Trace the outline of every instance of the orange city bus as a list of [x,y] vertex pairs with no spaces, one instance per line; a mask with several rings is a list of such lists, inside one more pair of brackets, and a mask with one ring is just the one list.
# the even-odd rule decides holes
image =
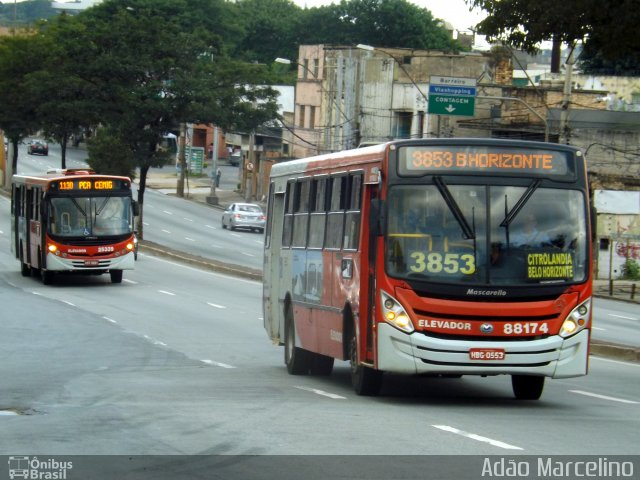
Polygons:
[[131,180],[125,177],[94,174],[93,170],[67,169],[51,171],[40,176],[16,175],[12,176],[11,222],[11,238],[12,252],[20,262],[22,275],[39,274],[46,285],[52,283],[56,273],[110,274],[112,283],[121,283],[124,270],[134,269],[134,246],[133,223],[137,210],[137,203],[132,199]]
[[373,395],[379,392],[383,373],[447,376],[508,374],[517,399],[538,399],[542,393],[545,377],[562,378],[586,375],[588,368],[592,287],[590,212],[585,159],[580,150],[568,146],[548,143],[489,139],[424,139],[392,141],[384,144],[276,164],[271,170],[264,257],[264,327],[274,343],[284,346],[284,359],[290,374],[330,375],[335,360],[350,360],[352,385],[358,394]]

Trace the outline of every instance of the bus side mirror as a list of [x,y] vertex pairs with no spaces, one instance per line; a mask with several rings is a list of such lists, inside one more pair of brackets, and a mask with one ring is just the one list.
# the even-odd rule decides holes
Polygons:
[[137,201],[133,200],[132,203],[132,211],[134,216],[139,216],[140,212],[139,204]]
[[385,235],[386,221],[386,211],[384,201],[380,199],[373,199],[370,204],[369,217],[369,225],[370,231],[372,236],[376,236]]
[[594,242],[597,236],[597,213],[596,208],[592,205],[590,209],[590,213],[591,233],[591,240]]

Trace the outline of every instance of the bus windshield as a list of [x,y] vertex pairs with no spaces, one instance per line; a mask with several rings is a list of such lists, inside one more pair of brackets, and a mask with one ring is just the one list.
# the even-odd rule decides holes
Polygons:
[[385,267],[390,276],[402,279],[442,283],[472,285],[510,286],[552,283],[571,283],[585,280],[588,270],[588,246],[585,199],[580,191],[545,188],[535,182],[530,186],[480,185],[454,185],[436,181],[434,185],[399,185],[390,187],[388,197],[388,220],[385,253]]
[[50,234],[62,237],[114,236],[126,234],[130,234],[133,230],[133,223],[131,201],[130,197],[108,196],[89,196],[87,197],[56,197],[50,198],[50,211],[48,229]]

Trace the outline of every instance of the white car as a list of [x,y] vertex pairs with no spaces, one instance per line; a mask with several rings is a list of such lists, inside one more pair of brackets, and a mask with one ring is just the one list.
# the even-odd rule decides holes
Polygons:
[[261,232],[264,232],[266,222],[266,218],[260,206],[255,204],[247,203],[233,203],[225,210],[222,216],[222,228],[224,229],[228,228],[232,230],[239,228],[245,228]]

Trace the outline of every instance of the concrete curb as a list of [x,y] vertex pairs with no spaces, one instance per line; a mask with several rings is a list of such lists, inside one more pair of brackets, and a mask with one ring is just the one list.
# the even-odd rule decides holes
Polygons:
[[209,259],[203,257],[175,251],[149,241],[141,240],[139,246],[140,251],[148,251],[160,255],[191,265],[217,272],[257,281],[262,281],[262,271]]
[[640,363],[640,348],[620,345],[596,342],[591,342],[590,349],[590,355],[592,355],[626,361]]

